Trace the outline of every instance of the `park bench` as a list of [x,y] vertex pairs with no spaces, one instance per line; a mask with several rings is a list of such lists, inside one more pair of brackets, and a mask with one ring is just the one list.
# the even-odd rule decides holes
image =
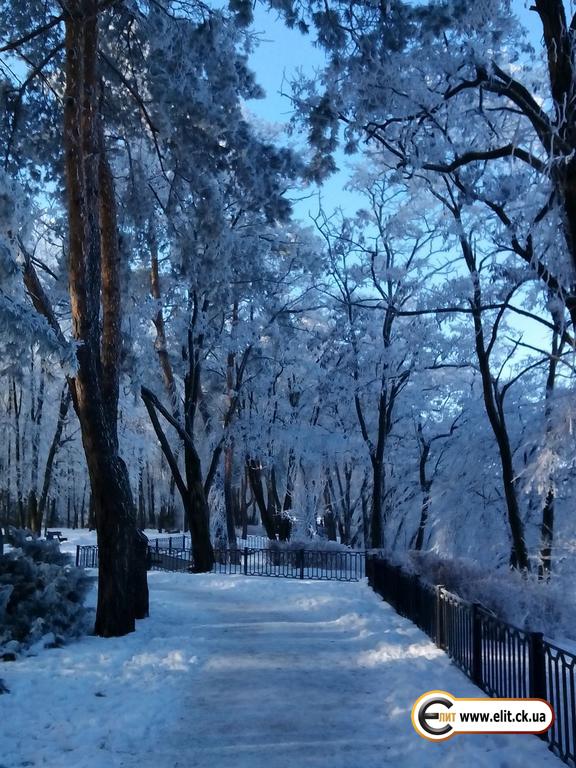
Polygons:
[[62,536],[62,533],[59,531],[46,531],[46,540],[50,541],[51,540],[57,539],[60,543],[66,541],[67,541],[67,537]]

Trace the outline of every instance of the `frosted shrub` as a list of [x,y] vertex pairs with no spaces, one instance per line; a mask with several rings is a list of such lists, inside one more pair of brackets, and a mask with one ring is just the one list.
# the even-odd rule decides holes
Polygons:
[[68,564],[68,557],[59,552],[58,543],[33,540],[21,542],[21,547],[0,557],[0,655],[21,652],[40,642],[44,645],[61,645],[66,638],[78,636],[88,630],[88,612],[83,604],[90,582],[83,571]]
[[[300,559],[302,550],[307,550],[306,560],[307,566],[320,567],[326,564],[326,553],[341,552],[345,552],[350,551],[349,547],[332,541],[316,537],[312,539],[292,540],[286,542],[272,541],[268,544],[272,564],[279,564],[279,562],[287,562],[294,566],[299,566],[301,561]],[[282,560],[280,560],[280,552],[287,553]]]
[[563,638],[576,639],[574,620],[576,613],[576,599],[571,588],[559,579],[548,582],[539,581],[535,574],[525,574],[506,568],[488,570],[469,560],[463,558],[445,559],[432,552],[411,552],[409,561],[403,564],[430,583],[443,585],[469,602],[477,602],[494,613],[498,618],[525,629],[544,632],[548,636],[559,640]]
[[319,537],[310,538],[292,539],[286,542],[276,541],[270,541],[268,545],[269,549],[289,551],[298,551],[303,549],[308,551],[312,550],[322,552],[333,552],[337,551],[342,552],[350,551],[350,547],[340,543]]
[[14,547],[23,551],[25,555],[31,558],[36,562],[41,562],[64,566],[70,563],[70,556],[61,552],[58,541],[39,539],[32,536],[26,530],[11,528],[6,537],[8,542]]

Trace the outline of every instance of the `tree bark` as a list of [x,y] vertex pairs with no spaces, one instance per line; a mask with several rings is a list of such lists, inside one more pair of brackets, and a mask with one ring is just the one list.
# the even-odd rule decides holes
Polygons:
[[18,398],[15,379],[12,379],[11,385],[12,405],[14,412],[15,438],[15,450],[14,454],[16,482],[17,506],[19,525],[22,529],[26,527],[26,522],[24,508],[22,486],[22,445],[20,420],[22,405],[22,390],[20,390],[20,397]]
[[506,425],[503,398],[491,376],[490,361],[490,352],[485,342],[482,318],[482,300],[480,284],[474,253],[468,240],[462,236],[460,242],[466,264],[472,281],[473,291],[471,306],[474,326],[475,346],[482,383],[483,398],[487,415],[495,437],[500,460],[508,523],[512,541],[510,560],[511,566],[523,570],[529,570],[528,554],[524,534],[524,527],[519,506],[516,485],[516,476],[514,470],[512,449]]
[[[426,472],[426,467],[430,451],[430,443],[421,438],[421,450],[419,464],[419,475],[420,487],[422,495],[420,519],[413,546],[415,550],[420,551],[423,546],[425,532],[429,514],[430,502],[430,494],[432,483],[427,477]],[[422,431],[421,424],[419,427],[419,433],[421,437]]]
[[574,53],[575,18],[569,24],[562,0],[535,0],[534,8],[538,14],[542,24],[544,45],[546,49],[550,85],[556,116],[555,125],[561,138],[571,150],[559,163],[560,157],[556,158],[552,174],[553,181],[560,192],[564,216],[564,225],[568,247],[571,255],[572,269],[576,269],[576,106],[575,101],[576,77]]
[[68,385],[65,385],[60,398],[59,412],[57,423],[48,454],[44,471],[44,475],[41,493],[38,505],[38,519],[39,529],[41,530],[51,482],[54,462],[57,452],[61,444],[62,434],[66,420],[71,400],[71,395]]
[[267,537],[272,540],[276,540],[276,532],[273,518],[269,514],[269,509],[265,497],[262,475],[262,468],[258,459],[246,457],[246,465],[249,483],[256,504],[260,513],[262,524],[266,532]]
[[103,145],[99,114],[100,92],[97,69],[99,7],[96,0],[72,0],[65,13],[66,89],[64,101],[64,140],[69,232],[69,283],[74,337],[80,342],[77,353],[78,365],[74,385],[74,407],[79,419],[95,511],[99,556],[98,596],[95,631],[103,637],[120,636],[135,630],[135,620],[148,614],[148,593],[146,581],[137,565],[135,512],[127,469],[118,452],[117,419],[120,320],[118,244],[113,187]]
[[235,508],[235,502],[233,484],[233,474],[234,446],[232,441],[224,448],[224,494],[226,521],[226,525],[228,544],[230,548],[236,548]]
[[[147,388],[141,387],[141,396],[169,467],[181,497],[189,529],[191,534],[194,568],[194,572],[210,572],[214,563],[214,555],[209,533],[209,514],[204,490],[200,460],[191,437],[170,412],[162,406],[157,397]],[[160,424],[157,412],[161,413],[165,420],[174,427],[184,444],[185,481],[180,471],[176,457]]]
[[[554,479],[551,474],[548,481],[548,488],[542,512],[542,519],[540,531],[540,562],[538,568],[539,579],[548,579],[552,569],[552,551],[554,536],[555,498],[556,494]],[[554,317],[555,331],[553,335],[551,352],[546,383],[545,398],[546,402],[545,413],[547,438],[549,438],[553,430],[552,417],[552,399],[555,386],[558,361],[563,345],[561,330],[562,326],[561,317]]]

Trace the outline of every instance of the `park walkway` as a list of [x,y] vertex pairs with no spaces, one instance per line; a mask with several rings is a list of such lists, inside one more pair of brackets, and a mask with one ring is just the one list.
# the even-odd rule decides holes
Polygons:
[[400,617],[363,583],[312,582],[250,577],[153,573],[150,578],[152,615],[128,638],[108,640],[90,637],[63,649],[40,652],[38,656],[7,665],[2,673],[12,692],[0,698],[0,767],[45,766],[52,768],[342,768],[427,767],[524,768],[528,761],[539,767],[562,765],[535,736],[458,735],[444,744],[432,744],[418,737],[411,727],[410,712],[414,700],[428,689],[444,689],[457,696],[481,695],[422,632]]

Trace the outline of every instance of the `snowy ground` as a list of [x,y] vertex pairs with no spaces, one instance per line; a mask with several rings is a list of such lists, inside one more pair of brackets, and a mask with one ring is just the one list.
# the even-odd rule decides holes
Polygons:
[[534,735],[457,735],[447,743],[433,744],[415,735],[409,718],[413,701],[426,690],[440,688],[459,696],[481,694],[417,628],[398,616],[362,583],[313,582],[232,576],[154,573],[150,574],[152,616],[127,638],[107,640],[90,636],[63,649],[41,651],[40,655],[0,666],[0,673],[12,692],[0,697],[0,768],[43,766],[57,768],[363,768],[448,766],[488,768],[524,768],[528,764],[558,768],[562,765]]

